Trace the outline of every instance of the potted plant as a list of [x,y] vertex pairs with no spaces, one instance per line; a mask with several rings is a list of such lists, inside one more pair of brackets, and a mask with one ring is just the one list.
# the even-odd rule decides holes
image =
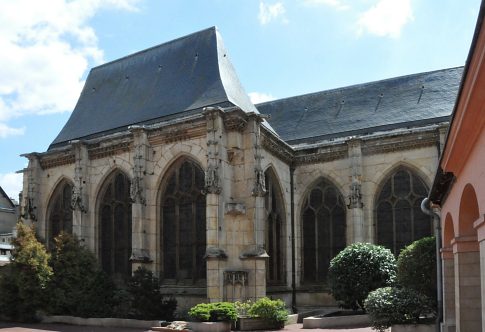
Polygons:
[[189,315],[194,321],[189,323],[191,329],[195,332],[229,332],[231,329],[231,322],[237,320],[237,315],[235,307],[233,303],[225,302],[215,302],[213,303],[201,303],[191,308],[188,313]]
[[238,320],[236,326],[238,330],[270,330],[283,328],[285,322],[288,318],[288,313],[285,307],[285,303],[281,300],[272,300],[266,297],[260,299],[253,303],[249,301],[241,303],[240,302],[236,304],[236,308],[238,308]]

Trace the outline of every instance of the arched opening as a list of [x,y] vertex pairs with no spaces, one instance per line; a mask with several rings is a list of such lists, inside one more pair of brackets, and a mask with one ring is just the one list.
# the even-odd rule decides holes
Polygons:
[[72,234],[73,218],[73,211],[71,207],[71,201],[73,185],[69,182],[63,179],[56,187],[52,195],[48,204],[48,211],[47,215],[48,225],[48,245],[52,243],[54,238],[62,232]]
[[460,203],[459,214],[459,236],[472,236],[477,234],[472,224],[479,218],[479,210],[477,198],[474,188],[471,184],[467,184],[464,188],[461,199]]
[[479,213],[477,197],[474,189],[471,184],[467,184],[464,188],[462,194],[459,207],[458,236],[455,240],[454,253],[455,281],[456,317],[457,330],[466,331],[479,331],[482,327],[482,305],[481,296],[482,292],[481,277],[480,273],[481,267],[479,245],[477,239],[477,233],[473,226],[474,222],[479,218]]
[[421,211],[420,205],[422,201],[427,195],[428,190],[423,180],[409,169],[404,167],[400,167],[385,180],[377,197],[375,208],[376,228],[376,235],[377,243],[390,249],[397,256],[403,248],[418,239],[432,235],[432,218]]
[[206,246],[206,199],[202,192],[204,185],[204,171],[197,163],[187,158],[181,158],[174,163],[167,172],[161,186],[160,205],[160,256],[161,278],[165,284],[196,285],[205,285],[206,273],[206,262],[204,258]]
[[335,186],[327,180],[322,178],[313,186],[306,196],[303,204],[301,216],[302,224],[302,248],[303,274],[302,278],[304,283],[321,283],[326,282],[330,260],[346,246],[346,209],[343,197]]
[[450,213],[447,213],[444,224],[443,235],[443,245],[442,243],[443,248],[449,248],[453,245],[451,243],[455,236],[454,231],[454,229],[452,217]]
[[132,206],[130,198],[130,181],[127,175],[120,170],[116,170],[105,180],[100,193],[100,202],[98,206],[99,234],[99,249],[101,264],[102,268],[106,273],[124,278],[132,275],[130,258],[132,249]]
[[283,199],[281,191],[275,173],[270,167],[265,173],[265,180],[267,192],[265,197],[266,227],[265,248],[269,256],[267,261],[266,276],[268,285],[285,284],[285,219]]

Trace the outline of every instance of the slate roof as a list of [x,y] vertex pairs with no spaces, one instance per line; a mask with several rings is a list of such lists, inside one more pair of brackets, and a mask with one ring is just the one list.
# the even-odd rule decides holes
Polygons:
[[269,123],[282,139],[291,144],[295,144],[348,136],[370,133],[380,131],[448,121],[452,112],[462,76],[463,67],[446,69],[410,75],[293,97],[263,103],[256,105],[260,113],[270,115]]
[[258,112],[243,89],[229,60],[221,38],[216,28],[212,27],[99,66],[91,69],[82,92],[75,108],[69,119],[49,148],[57,147],[75,139],[94,137],[125,129],[132,124],[147,124],[172,117],[199,112],[206,106],[219,106],[224,107],[237,106],[247,112]]

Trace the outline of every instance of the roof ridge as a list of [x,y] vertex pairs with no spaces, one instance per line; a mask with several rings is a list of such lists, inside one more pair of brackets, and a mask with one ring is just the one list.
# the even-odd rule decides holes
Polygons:
[[256,107],[276,102],[295,98],[299,97],[303,97],[315,95],[325,93],[331,93],[337,91],[352,89],[359,87],[371,85],[384,82],[410,77],[417,76],[421,76],[441,72],[454,70],[465,67],[463,66],[455,66],[457,67],[452,67],[435,70],[404,75],[387,78],[374,81],[367,82],[354,84],[346,86],[324,90],[317,91],[303,94],[286,97],[265,102],[259,103],[255,105]]
[[207,28],[191,33],[187,35],[176,38],[168,41],[136,52],[107,62],[97,66],[91,68],[91,71],[93,71],[124,60],[135,57],[142,54],[158,48],[164,46],[175,43],[193,36],[201,33],[204,32],[214,30],[212,31],[217,31],[217,27],[216,26],[212,26],[212,27]]

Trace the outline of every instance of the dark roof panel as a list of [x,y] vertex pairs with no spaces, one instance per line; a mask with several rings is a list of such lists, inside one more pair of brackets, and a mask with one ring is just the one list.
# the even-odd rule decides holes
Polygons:
[[456,97],[462,73],[463,67],[453,68],[399,77],[304,95],[267,102],[257,105],[258,110],[263,114],[267,114],[271,116],[268,122],[280,136],[284,140],[290,143],[309,142],[319,140],[368,133],[383,130],[388,130],[408,125],[412,126],[439,122],[447,120],[451,114]]
[[90,72],[77,104],[67,123],[53,142],[50,148],[66,143],[70,140],[89,137],[124,129],[129,125],[152,122],[159,119],[199,110],[207,106],[237,106],[247,112],[257,112],[241,85],[224,49],[221,38],[216,28],[212,27],[208,29],[174,40],[94,68]]

